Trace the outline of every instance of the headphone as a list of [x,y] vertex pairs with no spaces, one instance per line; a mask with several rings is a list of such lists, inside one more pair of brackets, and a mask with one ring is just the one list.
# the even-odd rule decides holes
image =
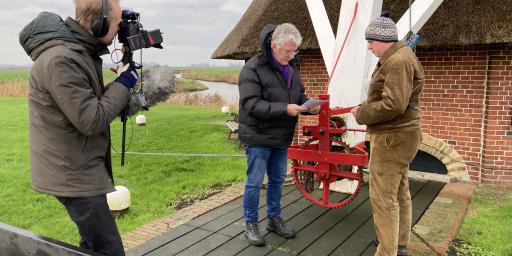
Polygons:
[[95,19],[93,23],[92,22],[91,30],[94,36],[97,37],[101,37],[105,36],[108,32],[109,31],[108,10],[108,0],[102,0],[102,10],[103,14],[101,18],[99,18]]

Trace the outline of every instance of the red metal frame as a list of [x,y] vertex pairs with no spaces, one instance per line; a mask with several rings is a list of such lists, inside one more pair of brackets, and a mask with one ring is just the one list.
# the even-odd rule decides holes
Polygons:
[[[365,150],[364,142],[357,145],[351,149],[351,153],[335,152],[331,151],[333,143],[343,143],[333,138],[332,135],[341,135],[347,131],[364,132],[367,130],[359,129],[353,129],[345,127],[337,128],[333,128],[329,126],[331,116],[349,113],[353,107],[345,108],[329,108],[329,95],[320,95],[318,99],[328,101],[322,105],[320,113],[318,115],[319,120],[317,126],[306,126],[302,127],[302,134],[306,136],[311,136],[319,141],[317,144],[298,145],[291,145],[288,150],[288,158],[293,160],[292,171],[296,185],[306,198],[318,205],[331,208],[341,207],[349,203],[357,194],[363,181],[360,173],[355,173],[338,169],[337,165],[360,166],[367,166],[368,162],[368,155]],[[358,185],[355,192],[341,201],[335,202],[330,202],[330,184],[340,179],[358,180]],[[322,199],[317,199],[307,191],[300,182],[298,176],[298,172],[309,172],[314,173],[315,179],[323,184]],[[311,165],[303,164],[303,162],[316,162],[316,165]]]

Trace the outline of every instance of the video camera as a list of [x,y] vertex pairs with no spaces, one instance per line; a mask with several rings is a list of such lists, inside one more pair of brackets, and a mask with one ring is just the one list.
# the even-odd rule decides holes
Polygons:
[[118,38],[119,42],[123,44],[127,49],[129,53],[144,48],[148,48],[152,47],[162,49],[161,43],[163,42],[162,34],[159,29],[153,30],[151,31],[143,30],[142,24],[140,22],[140,14],[136,12],[129,10],[122,10],[122,20],[120,26],[119,25]]
[[[141,61],[138,65],[133,62],[133,52],[140,49],[152,47],[162,49],[161,43],[163,42],[162,34],[159,29],[150,31],[144,30],[140,21],[140,14],[130,10],[122,10],[122,20],[119,26],[118,37],[119,42],[123,44],[123,56],[121,61],[125,64],[133,64],[136,68],[140,68],[142,71],[142,54],[141,57]],[[121,112],[121,120],[123,124],[122,137],[121,160],[121,166],[124,166],[126,131],[126,124],[128,112],[128,106]],[[136,94],[138,102],[143,109],[148,110],[148,108],[142,87],[142,73],[141,74],[139,92]]]

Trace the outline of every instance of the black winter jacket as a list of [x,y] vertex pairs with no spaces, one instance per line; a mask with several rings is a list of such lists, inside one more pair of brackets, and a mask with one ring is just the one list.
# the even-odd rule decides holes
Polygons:
[[292,117],[287,114],[287,104],[296,104],[300,105],[307,100],[304,87],[300,80],[300,76],[299,71],[295,65],[298,60],[298,56],[289,63],[293,69],[292,83],[291,88],[287,88],[286,83],[280,71],[276,68],[272,62],[271,47],[271,35],[275,29],[275,25],[266,25],[260,35],[260,45],[262,52],[249,60],[244,66],[241,71],[239,79],[239,92],[240,96],[239,107],[239,138],[243,144],[254,146],[263,146],[286,147],[290,145],[293,139],[294,132],[298,117]]

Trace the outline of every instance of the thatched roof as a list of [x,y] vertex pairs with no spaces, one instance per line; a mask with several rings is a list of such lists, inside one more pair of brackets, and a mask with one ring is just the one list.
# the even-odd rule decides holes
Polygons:
[[[422,38],[419,43],[419,47],[447,45],[446,46],[504,43],[512,42],[512,0],[445,0],[419,32]],[[215,59],[246,59],[257,53],[259,49],[258,35],[265,24],[277,24],[288,22],[295,24],[303,36],[303,41],[300,50],[319,49],[314,30],[307,8],[305,0],[254,0],[237,24],[211,56]],[[408,0],[384,0],[383,10],[389,11],[393,20],[397,21],[408,8]],[[336,29],[341,4],[341,0],[323,0],[332,26]]]

